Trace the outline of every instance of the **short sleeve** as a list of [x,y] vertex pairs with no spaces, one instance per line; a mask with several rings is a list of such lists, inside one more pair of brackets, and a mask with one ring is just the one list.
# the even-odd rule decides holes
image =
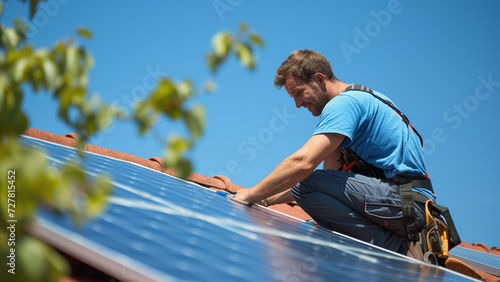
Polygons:
[[319,121],[313,135],[325,133],[336,133],[346,136],[339,147],[343,148],[351,145],[353,139],[359,128],[360,122],[366,111],[358,100],[348,95],[342,93],[329,101],[321,113]]

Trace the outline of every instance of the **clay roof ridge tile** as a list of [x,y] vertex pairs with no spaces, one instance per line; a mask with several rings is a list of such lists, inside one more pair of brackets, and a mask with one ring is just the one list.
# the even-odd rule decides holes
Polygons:
[[66,137],[76,140],[78,136],[78,134],[76,133],[69,133],[64,136]]
[[234,193],[244,187],[237,185],[233,184],[229,178],[225,176],[221,175],[216,175],[212,177],[220,180],[225,184],[224,189],[232,193]]
[[[165,160],[159,157],[152,157],[148,159],[151,160],[149,161],[156,162],[160,167],[160,171],[165,172],[166,170],[165,165],[164,167]],[[170,174],[169,172],[168,174]]]

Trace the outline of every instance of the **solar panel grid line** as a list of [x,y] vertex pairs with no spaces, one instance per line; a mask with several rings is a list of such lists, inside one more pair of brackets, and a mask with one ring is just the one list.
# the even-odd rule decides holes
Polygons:
[[[246,207],[219,196],[213,191],[206,188],[133,163],[96,154],[88,153],[90,157],[85,158],[83,164],[92,177],[104,171],[113,178],[114,193],[107,211],[98,219],[88,224],[80,234],[101,240],[93,244],[122,253],[115,258],[119,262],[125,256],[131,256],[168,278],[188,280],[215,280],[250,281],[261,280],[280,281],[295,277],[305,280],[325,281],[341,277],[345,280],[372,280],[385,281],[393,279],[415,281],[470,280],[469,278],[444,269],[414,261],[407,258],[334,233],[260,206]],[[54,164],[59,165],[64,156],[74,154],[73,148],[47,142],[41,146],[47,148]],[[40,214],[43,218],[57,223],[60,229],[64,229],[68,239],[79,232],[67,221],[57,221],[48,214]],[[128,239],[124,241],[113,236],[121,233]],[[27,141],[36,144],[46,142],[35,139]]]
[[488,273],[496,276],[500,276],[500,256],[496,255],[465,248],[458,246],[450,250],[450,257],[454,257],[465,262],[473,267],[477,269]]

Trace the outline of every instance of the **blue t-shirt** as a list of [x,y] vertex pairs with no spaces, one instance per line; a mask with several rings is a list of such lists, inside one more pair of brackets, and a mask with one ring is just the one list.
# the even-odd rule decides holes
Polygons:
[[[426,176],[426,171],[423,154],[423,149],[419,138],[393,109],[368,93],[363,91],[350,90],[342,93],[330,100],[322,111],[318,125],[313,135],[324,133],[337,133],[345,136],[340,148],[350,147],[362,158],[369,163],[384,170],[386,177],[390,178],[398,173],[407,172],[417,176]],[[423,194],[433,200],[437,199],[429,190],[422,188],[414,188],[415,191]],[[377,96],[390,101],[386,96],[378,92],[374,91]]]

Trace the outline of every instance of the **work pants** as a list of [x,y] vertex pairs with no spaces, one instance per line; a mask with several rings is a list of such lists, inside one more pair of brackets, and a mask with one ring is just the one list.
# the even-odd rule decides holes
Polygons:
[[[387,181],[352,173],[328,169],[326,170],[316,170],[309,176],[291,189],[292,195],[301,208],[307,213],[321,226],[387,249],[403,254],[405,253],[404,244],[406,231],[404,226],[400,195],[396,184]],[[419,231],[425,224],[424,204],[415,203],[415,215]]]

